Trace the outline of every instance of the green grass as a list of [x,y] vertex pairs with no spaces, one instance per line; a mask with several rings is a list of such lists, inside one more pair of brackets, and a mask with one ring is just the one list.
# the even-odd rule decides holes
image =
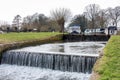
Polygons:
[[108,42],[105,48],[104,49],[104,56],[100,59],[98,63],[95,67],[95,71],[99,73],[100,75],[100,79],[98,80],[120,80],[120,36],[118,35],[116,36],[112,36]]
[[10,43],[15,42],[26,41],[30,40],[41,39],[48,38],[52,36],[54,36],[61,33],[56,32],[52,33],[54,32],[38,32],[40,33],[34,32],[28,32],[26,33],[10,33],[0,34],[0,43],[4,44],[5,43]]

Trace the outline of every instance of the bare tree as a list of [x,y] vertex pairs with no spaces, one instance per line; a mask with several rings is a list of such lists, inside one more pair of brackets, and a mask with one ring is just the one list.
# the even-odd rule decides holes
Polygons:
[[114,9],[110,8],[108,8],[108,14],[110,19],[112,23],[112,25],[118,26],[117,25],[120,20],[120,6],[115,7]]
[[23,18],[22,26],[22,30],[25,31],[30,31],[28,30],[32,29],[32,20],[31,16],[27,16]]
[[34,25],[36,25],[36,26],[39,32],[40,30],[41,32],[41,28],[47,24],[47,22],[48,18],[43,14],[37,14],[39,15],[35,15],[37,16],[33,18],[35,18],[33,21]]
[[21,16],[19,15],[17,15],[14,17],[13,24],[18,30],[19,33],[20,27],[21,21],[20,23],[21,19]]
[[70,16],[71,18],[71,11],[68,9],[62,8],[61,8],[51,11],[51,15],[53,19],[57,22],[61,29],[60,32],[64,32],[64,27],[66,20],[67,22]]
[[0,30],[8,32],[10,31],[10,23],[9,25],[7,21],[0,21]]
[[[36,29],[37,31],[41,31],[41,29],[42,27],[46,27],[48,18],[43,14],[40,14],[36,13],[34,14],[30,16],[28,16],[23,18],[23,24],[22,22],[23,28],[23,29],[27,29],[25,31],[27,30],[32,31],[30,30]],[[44,29],[45,29],[46,28],[44,28]]]
[[87,16],[90,21],[92,24],[91,28],[96,28],[96,17],[98,16],[100,9],[99,5],[95,4],[91,4],[87,6],[86,5],[86,9],[85,7],[87,14]]
[[96,18],[97,26],[101,28],[103,28],[107,26],[108,26],[108,17],[107,10],[100,10],[100,11],[97,17]]
[[48,21],[49,31],[59,31],[60,29],[60,28],[56,21],[54,20],[49,19]]

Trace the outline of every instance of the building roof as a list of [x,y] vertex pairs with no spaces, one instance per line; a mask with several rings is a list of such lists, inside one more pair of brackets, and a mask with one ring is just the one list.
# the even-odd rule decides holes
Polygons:
[[117,30],[117,27],[115,26],[109,26],[108,29],[111,30]]

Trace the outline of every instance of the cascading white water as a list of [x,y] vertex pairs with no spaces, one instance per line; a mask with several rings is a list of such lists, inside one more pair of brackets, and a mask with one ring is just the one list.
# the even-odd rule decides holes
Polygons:
[[89,74],[92,70],[92,68],[97,58],[98,57],[84,56],[68,55],[55,54],[37,53],[24,52],[20,51],[22,52],[17,52],[9,51],[5,53],[4,52],[2,60],[2,64],[15,64],[25,66],[33,66],[37,67],[46,68],[57,70],[65,71],[76,72],[82,72],[84,73],[89,72]]
[[41,68],[43,69],[36,67],[38,68],[34,67],[21,66],[13,65],[4,64],[0,65],[0,80],[89,80],[90,74],[86,74],[74,72],[66,72],[54,70],[49,69],[45,69]]

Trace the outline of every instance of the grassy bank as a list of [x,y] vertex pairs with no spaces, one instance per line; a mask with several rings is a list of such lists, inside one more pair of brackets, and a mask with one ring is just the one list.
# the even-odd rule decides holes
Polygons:
[[56,32],[52,33],[53,32],[42,32],[38,33],[34,32],[35,33],[29,32],[27,33],[12,33],[0,34],[0,44],[8,43],[17,42],[26,41],[38,39],[42,39],[46,38],[60,34],[61,33]]
[[98,60],[98,61],[94,67],[94,71],[96,72],[100,75],[98,79],[95,80],[120,80],[120,36],[119,35],[117,36],[112,36],[108,42],[105,48],[104,49],[103,53],[104,53],[103,57]]

